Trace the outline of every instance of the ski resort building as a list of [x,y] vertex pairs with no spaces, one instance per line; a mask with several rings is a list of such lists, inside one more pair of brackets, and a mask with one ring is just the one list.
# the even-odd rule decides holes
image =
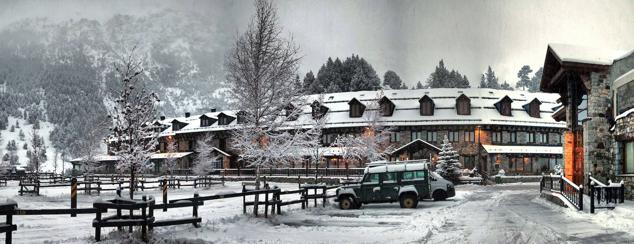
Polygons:
[[565,135],[565,163],[564,168],[565,176],[577,184],[585,184],[589,172],[594,177],[606,183],[608,179],[617,182],[623,179],[626,184],[626,194],[628,198],[634,197],[634,128],[634,50],[608,50],[604,48],[595,48],[558,44],[550,44],[547,49],[541,86],[541,91],[558,93],[562,98],[563,107],[553,115],[556,120],[566,122],[567,128]]
[[[371,105],[378,102],[380,117],[376,119],[383,127],[390,129],[390,140],[393,150],[388,153],[390,160],[436,159],[442,139],[446,136],[460,155],[460,162],[467,168],[477,167],[484,173],[495,174],[501,169],[512,175],[531,175],[552,172],[556,164],[561,164],[563,159],[562,133],[566,128],[566,123],[556,121],[552,116],[561,107],[558,103],[559,95],[553,94],[473,88],[444,88],[436,89],[365,91],[325,94],[308,96],[304,104],[292,105],[302,107],[302,113],[286,120],[291,124],[308,128],[314,124],[314,118],[326,116],[320,152],[323,157],[320,167],[339,168],[364,166],[362,162],[346,160],[343,156],[344,150],[332,145],[339,135],[351,134],[358,135],[369,125],[368,110],[378,110]],[[208,113],[193,115],[186,113],[183,117],[169,118],[162,117],[154,123],[160,127],[159,146],[152,160],[155,164],[155,172],[161,172],[161,162],[167,159],[177,160],[181,174],[190,171],[195,154],[195,142],[203,136],[214,135],[213,154],[220,157],[215,164],[217,168],[243,168],[238,152],[231,146],[231,131],[239,127],[244,120],[244,114],[238,111],[218,111],[212,110]],[[103,163],[113,165],[117,160],[109,155]],[[167,150],[171,141],[176,144],[176,152]],[[83,159],[72,160],[79,171]],[[104,171],[114,173],[114,166],[106,166]],[[294,167],[305,167],[304,162],[298,162]]]

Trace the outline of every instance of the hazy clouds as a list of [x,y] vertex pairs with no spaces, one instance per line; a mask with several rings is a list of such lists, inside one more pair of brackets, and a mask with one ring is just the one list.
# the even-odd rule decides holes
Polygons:
[[[515,84],[517,70],[524,64],[530,64],[535,70],[543,64],[547,43],[554,42],[628,49],[634,48],[634,1],[625,0],[615,1],[486,1],[480,0],[468,1],[308,1],[278,1],[280,19],[286,31],[291,32],[296,42],[301,46],[304,57],[301,72],[311,69],[316,72],[328,56],[344,57],[354,53],[366,58],[381,76],[388,69],[395,70],[410,86],[419,80],[424,81],[440,59],[444,59],[448,67],[458,69],[468,76],[473,86],[477,85],[480,73],[490,64],[501,78]],[[48,17],[53,21],[83,18],[104,20],[116,13],[140,15],[161,11],[166,8],[197,12],[209,16],[208,20],[232,27],[227,29],[237,31],[244,28],[253,10],[251,1],[161,1],[147,0],[125,1],[17,1],[0,1],[0,28],[22,18]]]

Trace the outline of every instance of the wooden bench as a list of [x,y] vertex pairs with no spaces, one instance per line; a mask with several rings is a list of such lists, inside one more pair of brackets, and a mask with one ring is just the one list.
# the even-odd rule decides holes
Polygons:
[[[99,210],[106,212],[110,209],[114,209],[117,211],[116,215],[109,216],[102,218],[101,211],[97,212],[92,225],[95,229],[95,240],[100,242],[101,236],[101,228],[106,227],[117,227],[119,231],[124,227],[129,227],[129,231],[132,232],[132,226],[141,226],[142,239],[147,242],[148,241],[147,234],[147,229],[152,226],[154,219],[152,208],[154,204],[154,199],[150,197],[149,200],[145,195],[141,200],[123,199],[119,198],[107,201],[98,201],[93,203],[93,207]],[[129,214],[127,215],[122,214],[122,210],[129,210]],[[134,215],[133,211],[140,211],[141,215]]]

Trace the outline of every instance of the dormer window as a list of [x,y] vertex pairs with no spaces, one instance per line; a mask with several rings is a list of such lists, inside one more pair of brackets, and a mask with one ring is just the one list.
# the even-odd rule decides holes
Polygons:
[[434,113],[435,105],[433,101],[429,96],[426,95],[419,99],[420,109],[420,115],[423,116],[430,116],[434,115]]
[[311,105],[312,110],[311,114],[312,114],[313,119],[319,119],[321,118],[328,112],[329,108],[325,106],[324,106],[317,101],[314,101]]
[[365,105],[355,98],[354,98],[348,103],[350,107],[349,113],[349,117],[354,117],[352,118],[361,117],[363,114],[365,109]]
[[470,98],[463,94],[456,99],[456,110],[458,115],[468,115],[472,114],[470,112],[471,109]]
[[501,115],[506,116],[512,116],[512,110],[511,105],[513,101],[510,97],[506,96],[504,96],[504,97],[494,104],[494,105]]
[[220,113],[218,116],[218,125],[229,125],[235,118],[236,117],[230,116],[224,113]]
[[205,115],[201,115],[200,118],[200,126],[202,127],[206,127],[210,126],[218,120],[215,118],[209,117]]
[[536,118],[540,118],[541,117],[540,113],[540,109],[541,101],[538,100],[540,99],[534,98],[532,101],[524,105],[523,106],[524,110],[529,114],[529,116]]
[[242,124],[246,123],[247,119],[247,115],[248,115],[246,111],[238,111],[236,115],[237,115],[237,122],[238,124]]
[[379,100],[379,104],[380,110],[382,116],[392,116],[395,108],[395,104],[388,98],[384,96],[384,97]]
[[187,123],[181,122],[175,119],[171,122],[172,124],[172,131],[176,131],[180,130],[189,124]]

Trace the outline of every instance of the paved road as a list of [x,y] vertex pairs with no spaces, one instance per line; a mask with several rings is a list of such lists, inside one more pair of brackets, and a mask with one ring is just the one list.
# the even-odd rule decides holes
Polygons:
[[513,186],[495,187],[467,196],[468,200],[454,207],[459,214],[457,218],[448,219],[445,223],[422,242],[430,243],[634,243],[634,234],[604,228],[587,219],[572,218],[556,207],[544,205],[537,192],[534,185],[515,185]]

